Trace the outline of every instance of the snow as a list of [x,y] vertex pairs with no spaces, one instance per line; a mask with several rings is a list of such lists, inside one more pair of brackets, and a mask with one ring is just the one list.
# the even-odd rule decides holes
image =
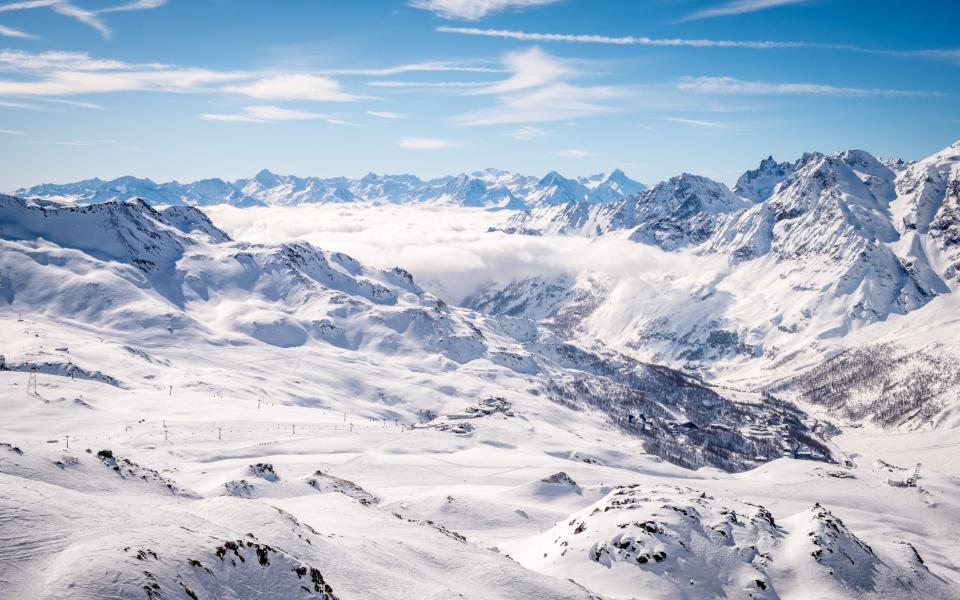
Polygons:
[[[29,598],[438,598],[810,598],[956,598],[960,589],[960,468],[955,460],[960,412],[952,377],[960,310],[952,278],[955,152],[948,150],[926,161],[893,167],[860,152],[805,156],[765,199],[743,199],[718,184],[688,174],[599,209],[584,201],[554,208],[594,218],[615,206],[665,226],[638,237],[636,227],[515,235],[501,231],[523,212],[474,206],[358,202],[248,207],[152,207],[137,201],[74,207],[0,197],[0,400],[0,588],[4,597]],[[880,395],[911,391],[916,371],[933,380],[916,416],[886,421],[872,405]],[[763,241],[754,259],[731,258],[745,239]],[[472,176],[492,183],[511,175],[487,170]],[[909,475],[922,462],[916,487],[896,486]],[[903,266],[904,248],[928,260]],[[261,172],[256,181],[269,186],[284,178]],[[614,176],[578,182],[597,189]],[[830,366],[868,354],[836,372]],[[932,173],[929,191],[914,187]],[[928,231],[908,227],[914,215]]]
[[215,178],[183,184],[175,181],[159,184],[149,180],[127,176],[109,181],[94,179],[64,184],[42,184],[15,191],[17,197],[70,203],[89,204],[138,198],[157,205],[181,204],[200,207],[222,205],[241,207],[266,206],[294,206],[303,204],[371,202],[384,203],[414,203],[445,206],[449,205],[515,210],[541,203],[553,204],[573,200],[582,200],[594,203],[610,202],[644,190],[644,185],[630,179],[621,171],[570,180],[554,172],[541,179],[493,169],[423,181],[412,175],[378,175],[371,173],[359,179],[304,177],[274,174],[265,168],[255,176],[230,182]]

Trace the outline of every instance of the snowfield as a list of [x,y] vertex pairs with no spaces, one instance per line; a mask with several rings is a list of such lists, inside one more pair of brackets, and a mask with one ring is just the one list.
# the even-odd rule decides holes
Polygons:
[[[201,211],[182,198],[171,207],[134,200],[0,197],[0,596],[4,598],[277,598],[792,598],[960,598],[960,430],[956,212],[959,145],[917,163],[881,162],[862,152],[804,156],[794,164],[766,160],[733,188],[688,174],[641,191],[619,176],[576,180],[549,176],[528,183],[550,198],[527,197],[525,210],[485,210],[479,202],[265,201],[258,207],[225,200]],[[263,175],[228,188],[251,197],[321,182]],[[475,177],[493,190],[527,181],[489,170]]]

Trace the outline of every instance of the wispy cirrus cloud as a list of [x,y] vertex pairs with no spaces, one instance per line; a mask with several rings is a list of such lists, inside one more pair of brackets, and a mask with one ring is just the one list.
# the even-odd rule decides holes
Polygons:
[[256,105],[246,107],[239,113],[215,113],[201,114],[198,118],[209,121],[264,123],[275,121],[312,120],[317,119],[329,119],[329,115],[307,111],[288,109],[270,105]]
[[100,139],[96,140],[82,140],[78,141],[72,140],[28,140],[27,143],[43,145],[49,145],[75,147],[86,147],[103,145],[116,143],[116,140],[112,139]]
[[[86,109],[101,110],[105,108],[104,106],[96,103],[74,101],[56,98],[38,98],[36,99],[45,103]],[[33,104],[21,102],[9,101],[0,101],[0,107],[21,109],[28,110],[48,110],[49,106],[33,103]]]
[[405,137],[398,140],[397,145],[402,148],[416,150],[433,150],[454,148],[460,145],[458,142],[446,139],[419,137]]
[[764,49],[785,48],[802,48],[810,46],[802,42],[759,40],[736,41],[732,40],[670,38],[652,38],[644,36],[623,36],[619,37],[591,34],[538,33],[518,30],[488,29],[461,27],[440,26],[435,29],[439,32],[476,36],[501,38],[532,42],[559,42],[616,45],[632,45],[670,47],[691,47],[712,48],[716,47]]
[[0,24],[0,36],[24,39],[33,39],[37,37],[37,36]]
[[566,158],[584,158],[592,156],[595,156],[595,154],[581,149],[567,149],[553,152],[553,155]]
[[657,119],[660,121],[679,124],[708,129],[726,129],[731,127],[730,123],[714,121],[676,117],[664,117]]
[[406,64],[380,68],[330,69],[321,72],[326,75],[386,76],[408,73],[421,72],[425,73],[444,72],[485,73],[504,73],[506,69],[495,67],[469,64],[447,61],[432,61]]
[[[265,100],[332,102],[349,102],[371,98],[346,92],[337,79],[313,73],[289,73],[269,74],[253,71],[223,71],[155,63],[136,63],[96,58],[82,52],[45,52],[35,53],[2,49],[0,53],[0,96],[39,97],[53,98],[80,95],[138,91],[143,92],[198,92],[235,94]],[[49,101],[92,108],[94,104],[62,99]],[[241,115],[233,120],[245,120],[250,115]]]
[[911,90],[867,88],[806,83],[782,83],[759,81],[746,81],[730,77],[687,77],[681,79],[677,86],[680,91],[702,94],[731,95],[804,95],[850,97],[933,97],[942,96],[942,93],[920,90]]
[[82,71],[141,70],[149,70],[170,68],[170,65],[155,63],[140,63],[136,64],[107,59],[95,59],[85,52],[51,51],[36,53],[14,50],[0,50],[0,71],[33,72],[40,72],[61,70]]
[[477,20],[493,13],[509,10],[528,9],[558,2],[559,0],[410,0],[409,5],[416,8],[428,10],[445,19]]
[[563,82],[559,82],[541,88],[518,94],[511,94],[500,96],[495,106],[461,114],[453,119],[460,124],[473,126],[557,121],[597,115],[612,112],[615,108],[603,102],[624,97],[628,94],[625,88],[614,86],[578,86]]
[[934,59],[960,63],[960,48],[900,50],[863,47],[851,44],[768,40],[733,40],[698,38],[654,38],[643,36],[613,36],[593,34],[540,33],[516,30],[439,26],[435,31],[464,35],[490,37],[532,42],[545,42],[610,45],[631,45],[661,47],[722,48],[732,48],[762,50],[791,49],[817,49],[841,51],[896,57]]
[[570,77],[575,74],[575,70],[565,62],[547,53],[535,46],[526,50],[507,53],[502,60],[512,76],[484,87],[473,93],[482,94],[499,94],[515,92],[545,85],[555,81]]
[[547,130],[532,126],[522,126],[506,134],[510,137],[523,141],[527,141],[548,135],[549,133]]
[[134,91],[149,91],[180,92],[191,91],[201,87],[249,78],[249,74],[214,71],[205,69],[185,68],[173,69],[106,71],[56,71],[45,73],[42,78],[29,80],[0,79],[0,95],[17,96],[63,96]]
[[377,118],[392,120],[406,119],[406,116],[394,112],[386,111],[369,111],[369,110],[364,113]]
[[[135,0],[122,4],[95,10],[85,9],[68,0],[21,0],[0,5],[0,13],[45,8],[52,10],[57,13],[71,18],[98,31],[104,39],[110,39],[112,32],[100,16],[105,13],[154,9],[166,4],[166,0]],[[14,37],[36,37],[13,29]],[[0,26],[0,32],[10,29]],[[9,35],[1,32],[0,35]]]
[[23,132],[15,130],[1,129],[0,130],[0,134],[5,135],[23,135]]
[[41,108],[36,105],[19,102],[7,101],[0,101],[0,107],[7,108],[13,108],[31,110],[37,110]]
[[168,0],[134,0],[123,4],[112,7],[101,9],[95,12],[101,13],[124,12],[128,11],[147,10],[160,7],[166,4]]
[[551,55],[536,46],[525,50],[508,53],[503,57],[504,64],[513,74],[504,80],[465,92],[469,95],[493,95],[496,99],[494,106],[457,115],[453,120],[462,125],[483,125],[533,123],[560,120],[595,115],[615,110],[604,101],[626,96],[626,88],[618,86],[588,85],[573,84],[572,80],[585,76],[573,63]]
[[497,83],[496,81],[471,81],[431,82],[409,81],[371,81],[366,84],[371,87],[394,88],[474,88],[488,86]]
[[808,3],[811,0],[734,0],[697,11],[681,19],[681,21],[686,21],[717,17],[737,15],[755,12],[786,6],[804,4]]
[[96,110],[101,110],[105,108],[103,105],[89,102],[85,102],[52,98],[47,98],[43,100],[48,103],[58,104],[72,107]]
[[364,98],[343,91],[338,81],[327,76],[293,73],[295,74],[283,74],[261,78],[249,83],[225,87],[224,91],[245,95],[256,98],[267,99],[324,101],[329,102],[351,102]]

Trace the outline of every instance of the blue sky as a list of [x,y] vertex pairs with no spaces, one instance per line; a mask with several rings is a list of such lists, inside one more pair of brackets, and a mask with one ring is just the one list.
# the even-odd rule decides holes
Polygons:
[[619,168],[649,184],[687,170],[728,182],[769,154],[791,161],[806,150],[835,151],[856,146],[882,156],[922,157],[960,139],[960,1],[942,0],[918,2],[817,0],[0,0],[0,188],[130,174],[160,181],[249,177],[261,168],[300,175],[359,176],[369,171],[436,176],[493,166],[538,175],[554,169],[571,176]]

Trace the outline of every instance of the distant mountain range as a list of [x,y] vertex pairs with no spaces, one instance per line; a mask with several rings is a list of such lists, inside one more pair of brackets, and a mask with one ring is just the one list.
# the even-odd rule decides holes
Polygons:
[[139,198],[151,204],[205,206],[225,204],[241,207],[256,206],[291,206],[309,203],[344,203],[362,201],[389,203],[433,203],[447,205],[507,209],[523,209],[534,205],[580,202],[591,204],[605,203],[629,196],[645,189],[644,185],[629,178],[621,171],[571,179],[552,171],[541,178],[492,169],[426,180],[410,175],[378,175],[370,173],[360,179],[304,177],[276,174],[264,169],[254,177],[229,182],[216,178],[186,183],[172,182],[156,183],[151,180],[127,176],[108,181],[95,178],[67,184],[43,184],[14,191],[15,196],[78,204],[90,204]]

